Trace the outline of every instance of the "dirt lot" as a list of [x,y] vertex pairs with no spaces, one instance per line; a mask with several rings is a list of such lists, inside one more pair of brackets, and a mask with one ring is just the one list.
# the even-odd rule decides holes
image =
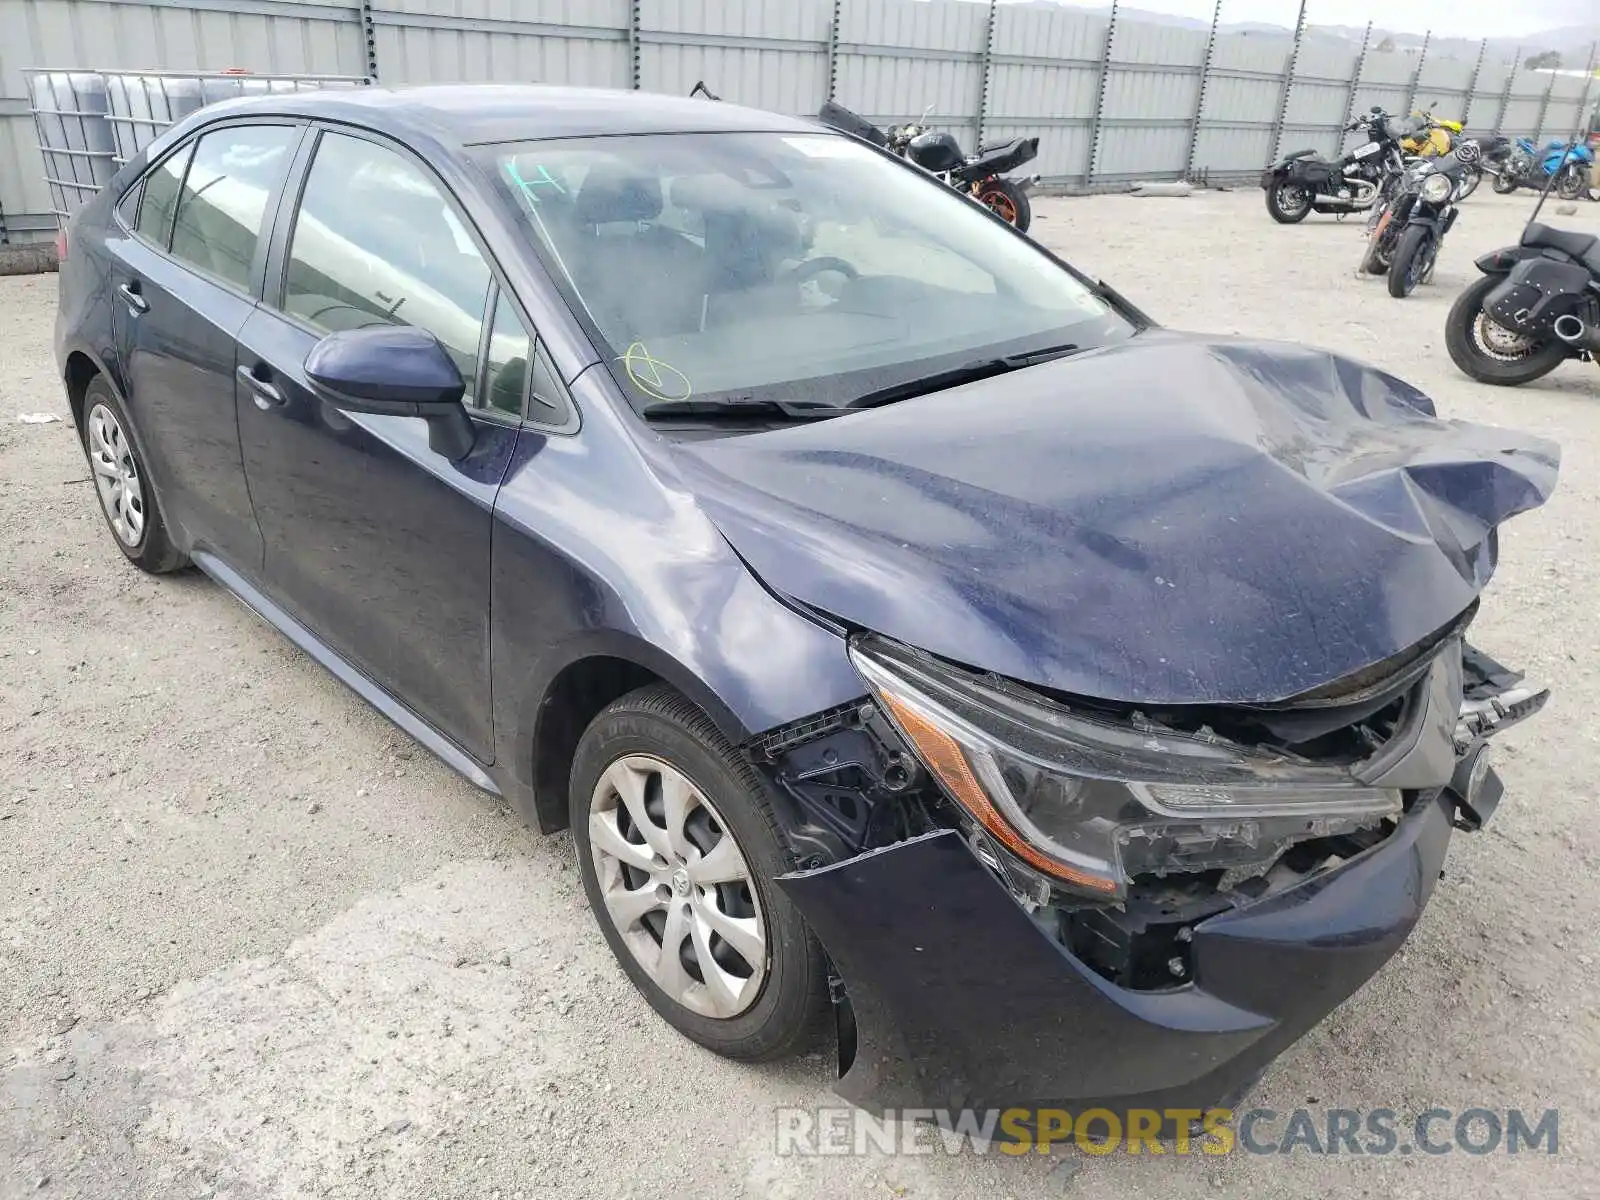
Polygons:
[[[1040,202],[1036,234],[1172,326],[1318,342],[1397,371],[1433,394],[1443,414],[1530,428],[1564,445],[1563,482],[1550,506],[1510,526],[1474,640],[1557,688],[1547,714],[1503,739],[1508,800],[1488,833],[1455,840],[1444,879],[1419,931],[1386,972],[1274,1067],[1252,1100],[1267,1107],[1424,1108],[1561,1109],[1558,1155],[1118,1157],[780,1157],[774,1153],[774,1106],[829,1104],[829,1060],[747,1069],[712,1058],[657,1021],[614,965],[584,905],[567,839],[542,840],[430,758],[219,589],[196,575],[153,581],[123,563],[101,523],[49,351],[54,277],[0,280],[0,557],[0,1196],[162,1197],[824,1196],[828,1197],[1541,1196],[1600,1195],[1600,991],[1600,840],[1594,812],[1600,741],[1595,613],[1600,537],[1600,370],[1574,363],[1520,392],[1482,388],[1457,373],[1442,349],[1442,319],[1480,252],[1513,239],[1531,201],[1484,192],[1469,200],[1431,285],[1403,303],[1355,272],[1360,224],[1272,225],[1255,190],[1168,200],[1110,197]],[[1561,222],[1600,232],[1600,204]],[[64,423],[18,424],[18,413],[59,413]]]

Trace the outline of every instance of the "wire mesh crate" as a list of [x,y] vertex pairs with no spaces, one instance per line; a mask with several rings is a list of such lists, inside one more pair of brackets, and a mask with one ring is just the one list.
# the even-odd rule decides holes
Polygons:
[[114,174],[121,165],[136,156],[168,128],[206,105],[244,96],[367,85],[364,77],[261,74],[233,71],[222,72],[78,71],[41,69],[27,72],[28,94],[55,216],[63,226]]

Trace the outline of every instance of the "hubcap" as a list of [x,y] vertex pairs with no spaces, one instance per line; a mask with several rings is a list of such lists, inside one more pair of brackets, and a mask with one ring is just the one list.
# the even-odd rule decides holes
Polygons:
[[698,1014],[730,1019],[748,1009],[759,995],[767,968],[767,927],[745,858],[718,810],[694,783],[671,765],[649,756],[631,755],[617,760],[602,774],[591,797],[588,830],[594,864],[606,911],[636,960],[669,997]]
[[1493,321],[1486,313],[1480,310],[1472,326],[1473,339],[1480,351],[1488,357],[1505,362],[1514,362],[1526,357],[1539,349],[1540,343],[1535,339],[1506,328]]
[[130,444],[115,414],[105,404],[96,404],[90,411],[87,422],[90,462],[101,504],[114,533],[125,546],[132,548],[140,544],[145,524],[145,511],[141,482]]
[[1277,194],[1277,201],[1280,212],[1286,215],[1291,215],[1308,206],[1310,202],[1310,197],[1305,189],[1297,187],[1280,188]]

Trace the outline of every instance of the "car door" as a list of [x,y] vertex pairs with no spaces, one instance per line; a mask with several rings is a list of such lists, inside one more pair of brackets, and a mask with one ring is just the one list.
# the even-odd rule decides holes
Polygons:
[[[516,342],[505,321],[490,314],[499,291],[488,257],[447,188],[424,163],[391,142],[345,130],[321,130],[309,151],[298,195],[287,194],[279,215],[265,301],[241,331],[238,407],[245,471],[265,544],[264,580],[269,594],[330,648],[482,764],[493,762],[489,659],[490,536],[496,492],[513,454],[528,370],[504,349]],[[318,340],[332,331],[405,323],[434,333],[461,370],[476,443],[456,462],[429,448],[427,426],[421,419],[345,412],[316,396],[306,379],[304,360]]]
[[266,249],[263,233],[305,126],[283,122],[215,126],[176,148],[144,175],[140,193],[119,209],[119,235],[108,242],[112,252],[113,334],[130,412],[170,523],[182,531],[184,544],[210,550],[251,576],[259,570],[263,547],[243,475],[234,397],[236,338],[253,309]]

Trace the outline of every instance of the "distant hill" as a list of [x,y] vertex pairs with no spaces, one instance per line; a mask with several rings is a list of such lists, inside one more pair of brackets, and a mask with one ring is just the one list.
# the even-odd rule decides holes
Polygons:
[[[1490,38],[1486,54],[1490,62],[1510,62],[1515,55],[1523,59],[1552,49],[1562,54],[1564,67],[1583,69],[1586,64],[1591,44],[1600,40],[1600,22],[1541,31],[1522,38]],[[1458,36],[1433,36],[1428,41],[1428,57],[1475,60],[1483,39]],[[1119,7],[1119,19],[1198,30],[1208,29],[1207,21],[1128,7]],[[1373,48],[1390,38],[1396,54],[1417,54],[1424,40],[1420,34],[1387,31],[1375,26],[1370,39]],[[1308,24],[1307,33],[1319,39],[1338,40],[1359,44],[1366,30],[1361,26]],[[1226,32],[1286,36],[1292,32],[1291,27],[1257,22],[1232,23],[1224,20],[1220,28]],[[1105,15],[1105,8],[1090,9],[1053,0],[1022,0],[1022,7],[1065,8]]]

